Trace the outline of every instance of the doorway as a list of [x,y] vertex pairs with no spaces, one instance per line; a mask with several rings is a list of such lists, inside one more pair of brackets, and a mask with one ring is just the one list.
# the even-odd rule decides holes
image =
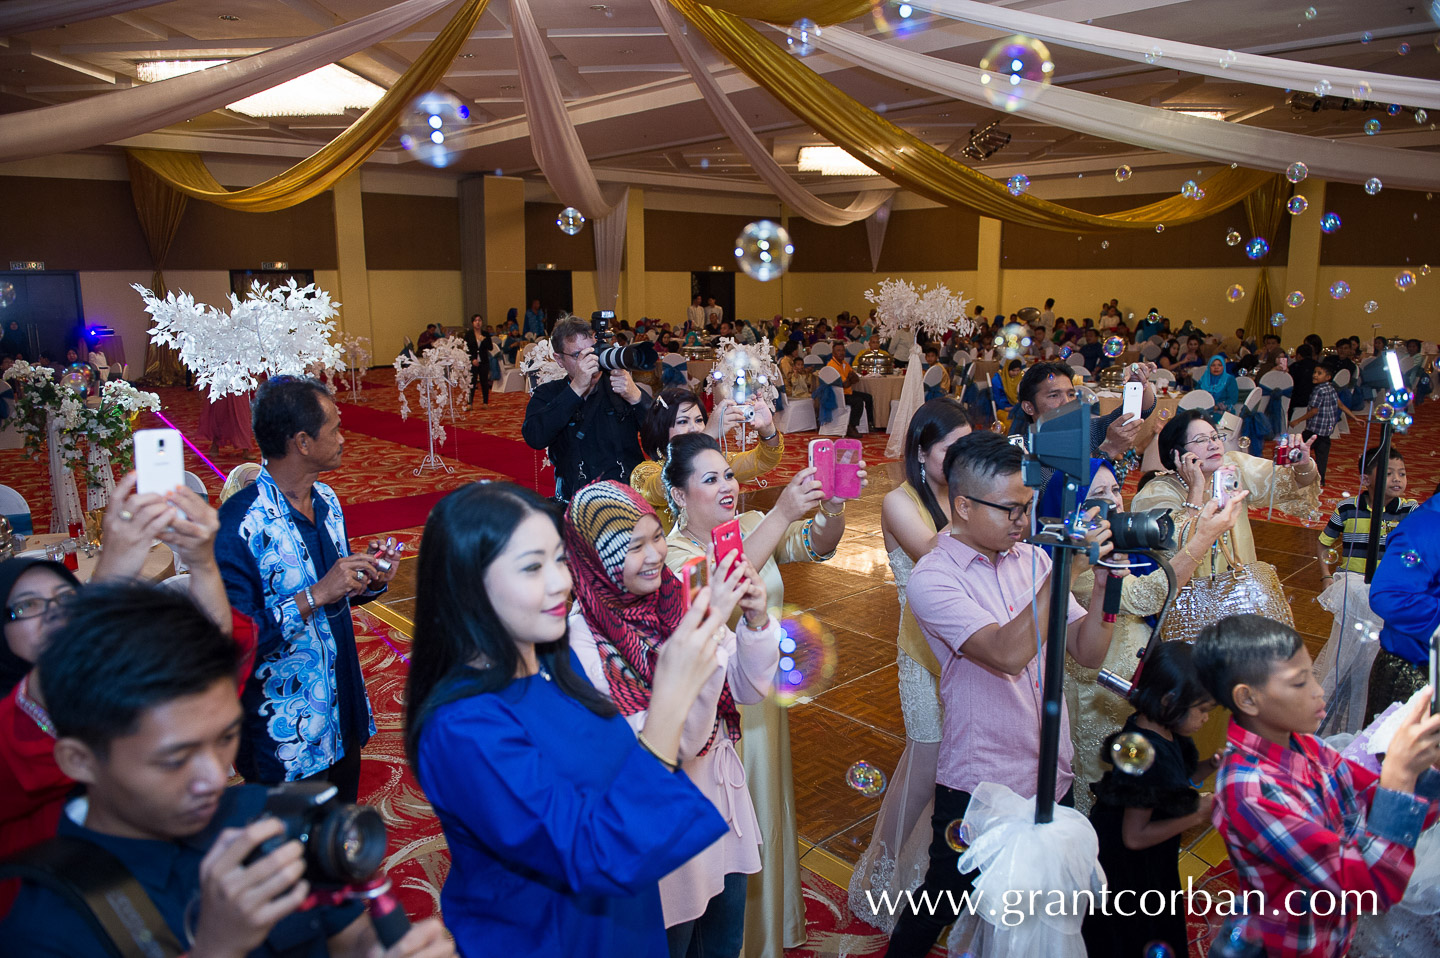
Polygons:
[[718,306],[723,310],[722,318],[734,322],[736,318],[735,307],[735,273],[731,271],[718,272],[714,271],[691,272],[691,299],[697,295],[701,297],[702,305],[708,306],[710,298],[714,298]]
[[[53,363],[64,360],[69,349],[79,349],[83,323],[83,311],[78,273],[70,271],[44,271],[40,272],[0,272],[0,335],[5,336],[6,350],[15,350],[32,364],[43,358]],[[10,330],[11,322],[16,323],[16,329]]]
[[531,269],[526,271],[525,300],[519,313],[522,319],[531,302],[538,299],[545,316],[545,326],[548,333],[561,313],[570,313],[573,308],[572,272],[568,270],[539,270]]

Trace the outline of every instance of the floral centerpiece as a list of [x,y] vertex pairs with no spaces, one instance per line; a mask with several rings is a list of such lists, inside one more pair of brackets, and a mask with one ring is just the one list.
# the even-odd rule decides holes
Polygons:
[[455,390],[461,390],[462,399],[468,395],[470,383],[470,358],[462,339],[451,336],[436,341],[419,356],[407,350],[395,358],[396,381],[400,402],[401,419],[407,419],[411,411],[405,389],[417,382],[420,406],[427,413],[431,440],[443,443],[446,435],[443,425],[443,411],[448,407],[453,408]]
[[518,366],[519,372],[528,379],[533,375],[536,385],[565,378],[567,374],[556,358],[550,339],[548,337],[539,340],[530,348]]

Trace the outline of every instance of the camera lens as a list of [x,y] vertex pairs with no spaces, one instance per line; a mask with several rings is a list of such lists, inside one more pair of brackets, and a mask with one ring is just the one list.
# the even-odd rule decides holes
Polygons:
[[320,874],[329,880],[345,884],[364,882],[374,875],[383,861],[386,850],[386,828],[380,814],[372,806],[338,805],[330,808],[312,832],[307,851]]
[[1118,552],[1161,549],[1170,547],[1174,532],[1174,523],[1169,509],[1159,508],[1138,512],[1112,513],[1109,518],[1114,549]]
[[611,371],[620,369],[638,371],[647,371],[653,369],[658,361],[658,354],[653,344],[648,341],[643,341],[624,346],[609,346],[597,349],[595,354],[599,366],[602,370]]

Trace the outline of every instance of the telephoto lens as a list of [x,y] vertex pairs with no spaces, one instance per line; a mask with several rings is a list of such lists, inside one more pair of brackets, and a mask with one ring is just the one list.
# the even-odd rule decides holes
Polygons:
[[1168,508],[1159,508],[1138,512],[1112,513],[1109,518],[1114,549],[1119,552],[1173,548],[1174,523]]
[[380,814],[370,806],[346,804],[337,800],[335,786],[325,782],[293,782],[267,789],[262,815],[280,819],[285,832],[264,842],[252,853],[246,863],[263,857],[290,840],[299,840],[304,848],[305,877],[314,886],[352,885],[366,882],[379,870],[386,852],[386,827]]
[[646,339],[629,345],[597,347],[595,354],[601,370],[610,371],[619,370],[648,371],[654,368],[658,361],[658,354],[653,344]]

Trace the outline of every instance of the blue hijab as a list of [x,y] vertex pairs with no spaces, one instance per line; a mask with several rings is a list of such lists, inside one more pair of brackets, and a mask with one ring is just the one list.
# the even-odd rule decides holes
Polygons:
[[[1038,508],[1038,515],[1047,518],[1061,518],[1065,481],[1064,475],[1057,472],[1046,485],[1042,493]],[[1082,485],[1081,491],[1077,493],[1076,504],[1083,502],[1099,468],[1104,467],[1108,468],[1108,463],[1102,458],[1091,458],[1089,462],[1088,475]]]
[[[1197,388],[1202,389],[1210,393],[1219,401],[1229,401],[1222,398],[1232,390],[1238,391],[1238,384],[1234,376],[1225,369],[1226,363],[1226,357],[1222,352],[1214,355],[1207,361],[1205,371],[1197,382]],[[1218,377],[1213,374],[1210,367],[1217,358],[1222,364],[1222,372]]]

